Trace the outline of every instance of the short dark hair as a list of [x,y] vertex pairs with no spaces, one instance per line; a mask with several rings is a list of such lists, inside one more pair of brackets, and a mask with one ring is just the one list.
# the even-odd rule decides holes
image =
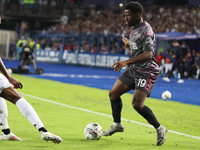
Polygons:
[[132,12],[136,13],[140,13],[141,16],[143,12],[143,6],[138,2],[133,1],[131,2],[130,2],[125,5],[125,9],[127,9],[131,11]]
[[177,40],[173,40],[172,43],[178,43],[178,41]]

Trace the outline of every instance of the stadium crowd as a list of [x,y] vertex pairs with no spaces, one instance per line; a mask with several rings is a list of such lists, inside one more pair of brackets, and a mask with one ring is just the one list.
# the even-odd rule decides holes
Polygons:
[[[182,50],[182,51],[183,65],[181,68],[182,69],[184,74],[184,78],[199,79],[200,79],[200,51],[197,51],[188,47],[184,41],[181,46]],[[174,59],[173,58],[174,53],[175,55],[175,50],[172,48],[166,47],[164,52],[162,54],[159,50],[156,56],[156,60],[160,67],[160,75],[163,76],[167,76],[172,68]],[[173,72],[173,76],[176,78],[180,78],[180,74],[177,69]]]
[[[100,48],[95,42],[90,44],[87,40],[81,43],[81,46],[75,39],[75,42],[65,40],[65,46],[63,41],[58,39],[52,38],[50,42],[44,38],[39,40],[35,41],[31,37],[31,41],[35,43],[35,49],[52,50],[63,50],[79,52],[100,53],[109,54],[107,53],[116,54],[125,54],[127,55],[131,53],[128,48],[119,42],[119,37],[123,35],[128,37],[131,29],[126,27],[124,20],[123,8],[119,7],[112,10],[107,9],[103,9],[96,5],[87,5],[85,13],[84,11],[84,16],[78,18],[70,19],[66,16],[62,16],[60,23],[52,24],[48,26],[42,28],[36,22],[36,33],[43,35],[54,34],[58,34],[78,36],[94,36],[92,37],[102,36],[102,39],[100,41]],[[143,15],[144,20],[150,23],[155,33],[173,32],[190,33],[200,34],[200,8],[186,5],[175,6],[171,5],[172,6],[162,5],[164,6],[156,5],[145,5],[145,11]],[[185,48],[184,58],[183,60],[185,64],[184,69],[185,77],[194,78],[199,78],[199,53],[196,49]],[[167,57],[159,52],[157,54],[157,60],[161,67],[161,75],[167,74],[170,68],[171,64],[171,60]],[[30,37],[30,33],[29,26],[26,26],[23,30],[18,23],[15,29],[19,36],[25,35],[26,38]],[[110,44],[108,46],[108,36],[114,36],[114,38],[111,38]],[[172,53],[170,50],[166,51],[169,57]],[[67,4],[73,5],[73,2],[67,1]],[[178,75],[175,71],[174,76]],[[23,38],[18,41],[23,41]],[[17,45],[19,46],[19,42]]]
[[[56,34],[71,34],[80,35],[78,34],[87,35],[116,35],[114,36],[123,35],[127,35],[130,29],[127,28],[124,22],[124,16],[121,8],[117,8],[113,10],[99,10],[93,6],[87,14],[86,12],[84,17],[72,20],[68,20],[68,22],[63,24],[63,23],[58,24],[49,26],[50,27],[45,28],[40,32],[43,34],[49,33]],[[200,7],[191,7],[187,5],[183,6],[164,6],[152,5],[150,6],[145,6],[144,19],[151,24],[155,33],[171,32],[194,33],[200,34]]]
[[[42,27],[37,20],[34,26],[37,31],[36,33],[49,34],[62,34],[85,35],[116,35],[114,36],[128,35],[130,29],[126,27],[124,21],[123,8],[119,7],[112,10],[102,8],[97,5],[87,5],[84,11],[83,16],[77,18],[69,19],[71,17],[65,15],[61,18],[61,22],[56,24],[52,24],[48,26]],[[174,5],[169,6],[167,5],[159,6],[161,5],[144,5],[145,11],[143,15],[144,20],[145,20],[151,24],[155,33],[172,32],[193,33],[200,34],[200,7],[194,7],[187,5],[174,6]],[[30,31],[28,26],[21,29],[23,34]],[[74,3],[68,1],[62,5],[71,5]],[[52,5],[57,1],[51,1],[50,6]],[[53,5],[57,6],[63,4],[61,3],[55,4]],[[40,3],[43,5],[47,5],[49,3]]]

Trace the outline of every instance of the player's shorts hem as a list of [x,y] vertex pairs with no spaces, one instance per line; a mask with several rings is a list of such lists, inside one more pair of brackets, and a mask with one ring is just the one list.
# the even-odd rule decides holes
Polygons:
[[147,96],[148,98],[150,96],[151,92],[146,91],[145,89],[141,88],[138,87],[137,89],[137,86],[135,90],[139,90],[144,92]]
[[0,94],[3,90],[4,89],[8,88],[12,86],[13,86],[7,79],[4,75],[0,74]]

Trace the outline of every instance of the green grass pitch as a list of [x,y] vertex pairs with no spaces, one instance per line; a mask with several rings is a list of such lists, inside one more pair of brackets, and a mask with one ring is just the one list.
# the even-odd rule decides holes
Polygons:
[[126,94],[122,96],[123,103],[122,118],[123,118],[122,122],[125,127],[125,131],[122,133],[117,133],[110,137],[103,137],[99,140],[95,141],[86,140],[83,132],[85,127],[88,123],[95,122],[99,123],[105,131],[113,123],[111,115],[111,108],[108,96],[108,90],[104,90],[69,84],[62,83],[48,80],[40,79],[19,75],[13,74],[14,77],[22,82],[24,86],[19,92],[22,93],[26,100],[33,106],[43,122],[48,131],[63,137],[63,142],[58,145],[56,145],[51,142],[42,141],[39,133],[19,111],[17,107],[9,102],[7,102],[8,106],[9,116],[8,120],[10,128],[14,134],[15,134],[24,140],[22,142],[4,141],[0,141],[0,148],[3,150],[54,150],[121,150],[128,150],[132,149],[137,150],[191,150],[189,149],[200,150],[200,106],[183,104],[176,102],[166,101],[150,98],[146,100],[145,104],[151,108],[157,117],[160,123],[166,127],[170,131],[167,133],[165,145],[160,146],[156,146],[156,134],[155,129],[149,127],[147,122],[131,107],[132,94]]

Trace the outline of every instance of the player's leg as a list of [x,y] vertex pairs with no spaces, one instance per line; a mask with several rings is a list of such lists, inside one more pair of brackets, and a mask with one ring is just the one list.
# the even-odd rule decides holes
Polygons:
[[132,103],[134,109],[142,116],[152,125],[153,125],[157,132],[157,145],[162,145],[165,141],[165,135],[167,131],[167,129],[161,125],[160,124],[157,119],[153,112],[148,106],[144,105],[145,99],[147,98],[147,94],[144,92],[140,90],[136,89],[134,92]]
[[34,70],[36,71],[36,69],[37,69],[35,60],[33,58],[32,62]]
[[196,73],[195,78],[198,79],[199,79],[200,71],[199,67],[196,71]]
[[121,115],[122,105],[122,101],[120,97],[122,95],[127,92],[131,90],[128,86],[123,83],[118,79],[117,79],[111,90],[109,92],[109,96],[111,103],[111,105],[113,113],[113,118],[115,123],[121,122]]
[[8,87],[10,88],[5,88],[0,94],[0,96],[8,100],[17,106],[20,111],[29,121],[29,122],[37,128],[41,134],[41,138],[44,140],[48,141],[49,140],[53,141],[55,143],[59,143],[63,140],[60,137],[48,132],[45,128],[42,122],[32,106],[21,96],[13,86]]
[[22,58],[21,63],[21,68],[23,68],[23,67],[25,63],[25,62]]
[[29,64],[32,64],[34,69],[35,72],[37,68],[36,66],[36,63],[34,59],[29,59]]
[[12,133],[10,130],[7,119],[8,115],[8,111],[6,102],[1,96],[0,99],[0,121],[2,132],[0,138],[0,140],[4,140],[9,141],[7,140],[16,141],[22,141],[22,139],[21,139]]
[[170,81],[171,76],[172,78],[173,72],[176,68],[176,63],[174,62],[172,66],[172,68],[169,72],[169,73],[168,77],[163,77],[162,79],[167,82],[171,82]]
[[184,66],[183,62],[179,62],[181,63],[177,63],[177,67],[178,71],[180,74],[180,79],[176,82],[179,83],[184,83],[184,79],[183,81],[184,75],[184,69],[183,71]]
[[110,136],[116,132],[123,132],[124,130],[124,128],[122,124],[121,123],[121,115],[122,105],[122,101],[120,97],[123,94],[131,90],[128,86],[123,83],[118,79],[117,80],[114,85],[112,89],[109,91],[109,95],[111,104],[113,119],[114,119],[114,123],[108,130],[104,131],[103,135],[106,136]]
[[137,89],[134,91],[132,103],[134,109],[141,115],[151,124],[155,127],[153,128],[157,128],[161,125],[160,124],[156,118],[152,111],[148,106],[144,105],[144,102],[147,96],[148,95],[144,92],[140,90]]

